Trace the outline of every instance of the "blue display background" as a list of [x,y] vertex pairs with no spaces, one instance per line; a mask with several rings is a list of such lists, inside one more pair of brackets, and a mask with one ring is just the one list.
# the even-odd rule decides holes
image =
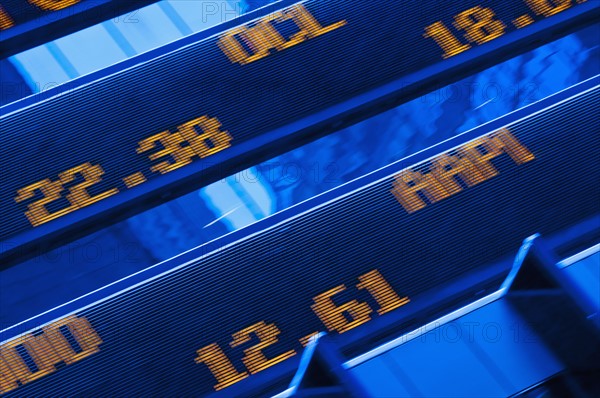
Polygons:
[[[375,305],[367,292],[352,289],[358,275],[376,267],[395,290],[411,298],[409,304],[346,332],[329,325],[330,336],[346,358],[362,353],[393,335],[399,336],[419,325],[424,325],[456,309],[460,313],[478,298],[506,291],[508,271],[521,261],[525,248],[514,254],[525,238],[539,232],[543,236],[563,234],[575,224],[587,223],[599,212],[600,187],[589,184],[599,178],[595,155],[600,151],[600,141],[594,140],[600,109],[600,75],[559,93],[406,158],[219,239],[206,244],[42,316],[27,325],[59,318],[72,311],[88,319],[102,339],[100,352],[93,357],[15,390],[15,395],[93,395],[97,396],[136,395],[198,396],[214,391],[214,377],[205,366],[197,366],[193,359],[198,346],[216,341],[234,364],[241,364],[250,351],[231,343],[231,331],[242,330],[259,319],[278,325],[277,344],[263,351],[268,359],[286,347],[302,350],[298,337],[324,329],[325,318],[309,308],[316,295],[343,281],[345,291],[336,296],[336,304],[352,299]],[[455,148],[505,126],[533,155],[525,156],[525,148],[506,150],[513,155],[520,153],[518,164],[507,155],[494,158],[493,166],[500,172],[487,182],[408,214],[390,193],[394,175],[410,164],[414,170],[431,170],[426,159]],[[217,392],[215,396],[262,396],[285,388],[285,380],[277,381],[296,370],[299,356],[294,354],[290,359]],[[472,370],[479,382],[470,384],[480,390],[493,384],[493,378]],[[412,378],[418,383],[427,380],[418,361],[411,361]],[[445,385],[453,372],[446,372],[434,379]],[[582,178],[572,178],[577,170],[586,170]]]
[[[46,92],[52,98],[40,102],[37,95],[0,108],[5,136],[5,156],[0,157],[0,170],[4,171],[0,193],[0,259],[3,268],[14,265],[22,250],[29,254],[38,243],[46,250],[63,242],[71,241],[133,215],[287,151],[434,89],[444,82],[448,84],[529,49],[591,24],[600,16],[600,3],[584,2],[520,31],[516,26],[488,45],[477,46],[451,59],[443,60],[436,42],[423,38],[423,26],[449,17],[439,1],[413,1],[386,7],[385,13],[410,15],[399,25],[396,18],[380,18],[382,10],[380,3],[344,0],[309,0],[304,6],[324,26],[340,23],[333,31],[285,51],[276,51],[260,62],[246,66],[231,62],[216,43],[221,31],[294,4],[296,0],[282,0],[275,6],[261,9],[78,79],[74,82]],[[134,152],[149,135],[181,126],[199,115],[215,116],[233,138],[232,146],[200,158],[182,167],[183,163],[159,171],[153,155]],[[90,199],[72,206],[64,193],[46,206],[54,216],[29,222],[23,213],[28,206],[39,205],[35,193],[30,197],[33,182],[60,175],[62,187],[71,192],[83,176],[80,171],[73,182],[65,182],[66,173],[76,172],[72,165],[87,165],[88,161],[103,168],[102,179],[88,189],[91,196],[109,191],[110,197],[90,205]],[[531,12],[530,6],[520,0],[493,4],[499,19],[507,22]],[[127,177],[140,171],[147,179],[143,185],[127,188]],[[480,4],[475,0],[451,1],[456,9],[470,8]],[[282,23],[283,35],[287,37],[289,24]],[[416,43],[409,48],[403,43]]]
[[190,194],[157,207],[51,252],[42,254],[20,265],[0,272],[0,323],[3,328],[73,299],[79,296],[272,214],[471,128],[535,101],[599,73],[598,27],[592,27],[544,46],[457,83],[355,125]]

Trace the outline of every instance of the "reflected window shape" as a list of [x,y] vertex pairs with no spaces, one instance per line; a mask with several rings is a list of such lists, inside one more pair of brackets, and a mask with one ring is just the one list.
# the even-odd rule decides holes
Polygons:
[[229,230],[233,231],[244,227],[256,221],[257,220],[247,206],[230,186],[223,179],[202,189],[198,193],[215,215],[215,220],[203,227],[208,228],[215,223],[222,222],[226,224]]
[[268,177],[259,173],[256,166],[242,171],[230,177],[226,180],[238,196],[246,206],[253,214],[256,219],[261,219],[273,213],[275,210],[273,193],[267,189],[267,185],[263,181]]
[[67,62],[71,64],[77,73],[77,76],[87,74],[126,59],[126,54],[103,26],[99,24],[59,39],[54,42],[65,58],[61,63],[65,68]]
[[159,2],[142,8],[138,10],[113,19],[105,22],[104,24],[109,30],[118,32],[137,53],[148,51],[180,38],[184,35],[169,16],[164,12]]
[[69,80],[70,78],[68,74],[46,45],[42,45],[13,56],[8,59],[17,69],[34,93],[43,91]]
[[170,0],[161,1],[103,22],[35,48],[26,51],[9,58],[11,63],[16,67],[34,93],[39,93],[83,75],[102,69],[136,55],[159,47],[187,35],[207,29],[222,22],[230,20],[242,14],[246,8],[243,1],[235,0]]

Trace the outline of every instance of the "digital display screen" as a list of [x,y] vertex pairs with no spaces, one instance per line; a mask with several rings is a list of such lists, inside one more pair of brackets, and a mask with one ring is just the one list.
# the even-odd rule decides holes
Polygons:
[[473,57],[481,56],[517,42],[540,30],[588,21],[598,12],[597,2],[528,0],[496,1],[418,1],[394,2],[383,7],[377,2],[312,0],[287,6],[274,12],[271,6],[238,19],[238,26],[148,60],[136,66],[19,109],[19,103],[3,108],[2,124],[6,145],[0,164],[3,185],[0,194],[0,256],[14,253],[20,246],[79,226],[83,221],[100,224],[112,220],[108,214],[126,206],[139,208],[166,191],[175,194],[199,187],[232,171],[262,153],[282,151],[293,140],[306,136],[307,132],[333,128],[330,124],[369,103],[372,107],[382,100],[409,92],[429,79],[458,77],[461,68],[469,68]]
[[596,77],[544,100],[503,117],[275,215],[221,239],[209,243],[161,265],[166,271],[118,293],[96,298],[96,302],[80,304],[80,310],[59,315],[43,327],[7,341],[0,348],[1,389],[8,395],[75,394],[108,396],[134,394],[149,395],[166,389],[175,396],[215,394],[231,397],[242,391],[248,379],[298,360],[303,345],[317,332],[326,331],[338,338],[343,352],[353,352],[351,336],[387,317],[397,316],[401,325],[410,325],[411,311],[418,311],[418,322],[427,321],[427,307],[458,305],[449,303],[449,285],[459,282],[454,292],[471,301],[498,288],[523,239],[535,233],[550,235],[598,213],[600,192],[597,159],[600,143],[595,137],[600,110],[600,78]]
[[105,0],[0,0],[0,57],[4,58],[17,53],[37,46],[75,31],[118,16],[123,13],[157,1],[158,0],[129,0],[125,1]]

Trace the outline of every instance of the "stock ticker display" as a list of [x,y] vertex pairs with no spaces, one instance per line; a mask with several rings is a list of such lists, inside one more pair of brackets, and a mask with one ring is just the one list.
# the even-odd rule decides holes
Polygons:
[[169,271],[64,315],[43,327],[1,345],[1,387],[6,396],[51,394],[108,396],[157,394],[164,390],[175,396],[211,394],[231,396],[243,391],[245,383],[255,375],[298,359],[301,349],[313,335],[324,330],[339,338],[343,349],[352,349],[342,338],[380,319],[421,305],[451,281],[460,280],[464,291],[475,297],[485,284],[487,291],[494,291],[502,280],[477,272],[498,262],[497,274],[506,274],[511,265],[500,260],[515,253],[524,237],[535,233],[550,234],[598,213],[599,186],[597,160],[600,143],[596,138],[600,113],[600,81],[597,77],[433,147],[257,223],[255,232],[241,230],[168,261]]
[[[529,35],[547,28],[589,23],[598,13],[598,2],[581,0],[563,1],[528,0],[494,1],[411,1],[386,3],[338,0],[325,1],[315,0],[290,5],[275,12],[269,8],[252,13],[245,23],[145,61],[137,65],[36,103],[19,103],[2,108],[2,122],[7,154],[0,159],[3,187],[0,197],[0,241],[2,254],[85,221],[97,223],[110,218],[106,214],[128,203],[141,203],[165,190],[182,192],[207,183],[258,154],[276,152],[309,131],[331,128],[327,123],[371,103],[414,91],[436,79],[458,77],[469,62],[463,55],[489,56],[486,45],[494,42],[515,49]],[[42,130],[44,135],[31,139]]]

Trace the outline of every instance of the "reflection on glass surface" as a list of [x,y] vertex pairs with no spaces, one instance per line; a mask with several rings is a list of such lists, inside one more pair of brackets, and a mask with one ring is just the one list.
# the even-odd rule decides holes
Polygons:
[[[268,0],[163,0],[158,2],[71,34],[48,43],[9,57],[8,61],[19,71],[25,83],[32,93],[40,93],[76,78],[104,68],[139,54],[156,48],[185,36],[204,30],[272,2]],[[21,98],[29,94],[28,90],[23,92]]]

